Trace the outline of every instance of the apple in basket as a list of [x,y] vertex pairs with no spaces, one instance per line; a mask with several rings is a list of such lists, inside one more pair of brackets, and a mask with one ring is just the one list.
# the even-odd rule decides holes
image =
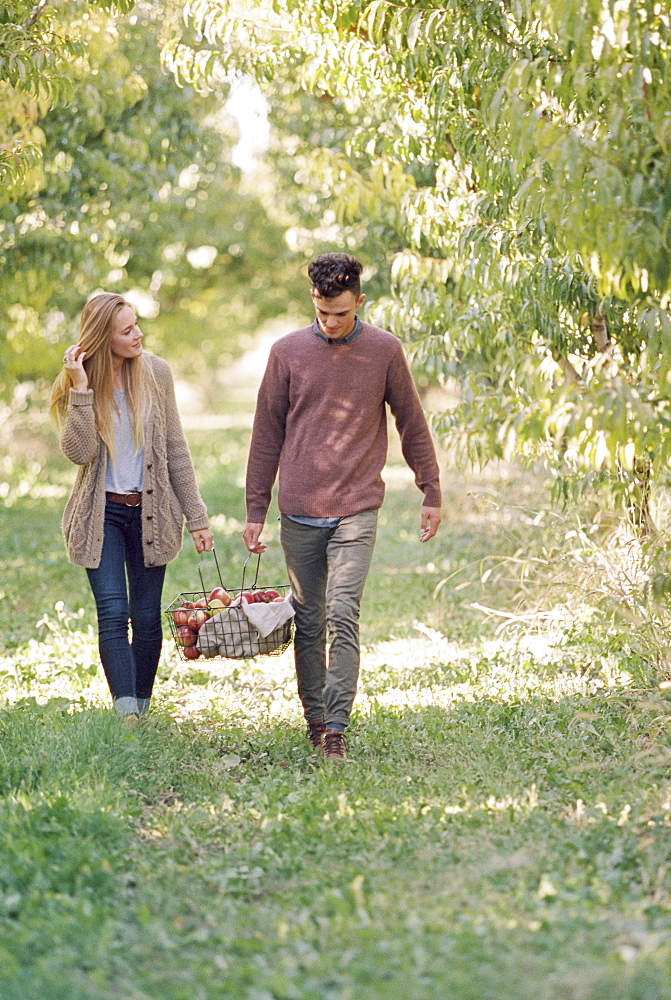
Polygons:
[[207,597],[204,597],[200,599],[193,604],[193,608],[198,609],[206,609],[209,607],[209,603]]
[[204,622],[208,620],[210,616],[206,610],[198,608],[189,612],[188,618],[186,623],[192,630],[198,630]]
[[199,648],[195,645],[183,648],[184,656],[188,659],[192,660],[197,658],[201,656],[201,652]]
[[230,605],[232,599],[230,594],[221,586],[219,587],[215,587],[211,592],[209,596],[210,607],[214,606],[214,602],[219,601],[221,602],[221,607],[226,607]]
[[183,647],[190,647],[195,645],[197,640],[197,635],[195,631],[187,625],[182,625],[177,628],[176,633],[175,640],[177,644]]
[[173,611],[173,619],[176,626],[187,625],[188,618],[191,611],[186,605],[183,606]]
[[274,589],[269,589],[264,592],[264,601],[267,603],[272,603],[278,598],[282,599],[278,591]]
[[255,603],[254,598],[251,592],[247,591],[243,591],[240,595],[241,602],[251,603]]

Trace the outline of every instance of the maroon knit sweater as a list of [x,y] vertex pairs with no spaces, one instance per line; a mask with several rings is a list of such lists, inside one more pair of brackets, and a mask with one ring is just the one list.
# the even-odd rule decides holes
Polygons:
[[279,468],[279,508],[284,514],[320,517],[343,516],[381,507],[385,494],[381,474],[387,455],[387,428],[385,403],[389,405],[400,435],[403,455],[415,475],[416,484],[425,496],[423,503],[431,507],[441,507],[439,471],[431,436],[400,342],[394,335],[364,323],[360,335],[348,344],[322,341],[309,325],[284,336],[273,345],[258,396],[247,470],[246,497],[248,522],[263,523],[269,506],[274,481]]

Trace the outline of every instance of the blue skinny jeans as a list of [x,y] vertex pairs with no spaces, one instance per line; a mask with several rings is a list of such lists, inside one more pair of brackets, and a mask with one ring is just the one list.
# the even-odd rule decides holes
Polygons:
[[[145,567],[142,549],[142,507],[130,507],[107,500],[105,508],[104,531],[102,554],[99,568],[86,570],[97,607],[99,650],[104,671],[113,698],[128,697],[147,698],[151,697],[162,645],[161,598],[166,566]],[[129,621],[132,628],[132,640],[129,639]]]

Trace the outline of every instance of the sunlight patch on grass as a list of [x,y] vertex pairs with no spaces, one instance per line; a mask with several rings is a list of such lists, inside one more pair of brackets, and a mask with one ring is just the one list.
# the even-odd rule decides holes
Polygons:
[[423,637],[391,640],[367,648],[362,658],[361,690],[357,702],[358,712],[372,711],[375,703],[386,707],[421,708],[432,704],[448,709],[459,702],[489,699],[504,702],[517,702],[526,697],[544,696],[556,700],[573,696],[583,697],[603,688],[611,689],[628,688],[632,682],[631,676],[616,663],[601,664],[598,672],[584,672],[567,668],[563,661],[561,648],[557,648],[554,635],[526,637],[527,641],[485,640],[467,645],[452,642],[437,630],[416,622],[414,627]]
[[107,690],[99,663],[97,639],[90,625],[85,631],[77,627],[84,613],[69,614],[64,610],[63,601],[55,604],[55,617],[46,614],[35,624],[40,638],[30,640],[10,654],[0,654],[0,699],[10,704],[20,699],[33,697],[41,701],[62,697],[84,704],[100,704]]
[[[460,646],[435,629],[416,622],[417,636],[383,641],[365,648],[362,653],[360,688],[355,705],[356,715],[365,720],[381,710],[416,711],[433,707],[450,714],[461,704],[488,702],[515,704],[541,696],[556,701],[573,697],[587,697],[601,690],[626,690],[632,678],[615,663],[610,666],[601,664],[598,672],[584,672],[566,668],[555,648],[535,635],[532,656],[530,644],[487,640]],[[264,727],[282,722],[301,726],[302,714],[297,694],[292,647],[281,655],[251,660],[181,660],[170,640],[165,641],[155,693],[155,703],[165,706],[175,719],[204,718],[213,713]],[[80,705],[103,705],[111,703],[98,657],[97,640],[93,627],[78,628],[84,611],[69,615],[58,601],[55,617],[45,615],[38,624],[43,637],[31,640],[8,655],[0,655],[0,696],[7,705],[31,696],[41,702],[64,697]]]

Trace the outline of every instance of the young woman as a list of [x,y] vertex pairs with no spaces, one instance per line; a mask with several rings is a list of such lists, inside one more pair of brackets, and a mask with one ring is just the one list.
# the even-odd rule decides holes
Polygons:
[[[138,715],[148,711],[162,643],[161,598],[166,564],[176,556],[182,544],[183,517],[198,552],[211,550],[213,542],[205,506],[199,494],[193,464],[178,415],[171,370],[165,361],[142,350],[142,333],[132,307],[118,294],[103,293],[93,296],[82,311],[79,342],[65,349],[64,367],[53,385],[51,411],[61,430],[61,447],[67,458],[80,467],[61,524],[70,561],[86,568],[97,609],[100,657],[118,715]],[[129,641],[129,619],[133,638]]]

